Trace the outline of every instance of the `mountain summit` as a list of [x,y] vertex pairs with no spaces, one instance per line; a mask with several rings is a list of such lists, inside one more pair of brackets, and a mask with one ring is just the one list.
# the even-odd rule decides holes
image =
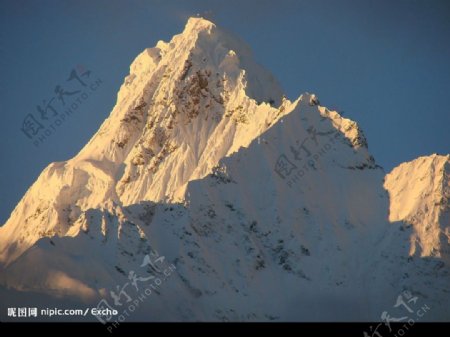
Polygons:
[[[403,197],[406,182],[396,176],[420,174],[426,191],[435,174],[415,165],[396,169],[387,178],[370,154],[364,134],[356,123],[321,105],[317,97],[306,92],[293,102],[286,98],[273,76],[254,61],[249,47],[208,20],[191,17],[182,33],[143,51],[133,62],[121,88],[112,112],[86,146],[73,159],[49,165],[27,192],[0,231],[0,284],[7,289],[0,292],[8,306],[23,294],[47,303],[106,303],[120,311],[139,294],[139,283],[160,280],[151,297],[141,301],[131,320],[379,320],[381,313],[392,308],[403,292],[414,296],[418,305],[428,304],[435,309],[426,316],[430,320],[448,319],[448,266],[443,258],[449,245],[443,238],[449,227],[446,209],[433,218],[433,228],[439,228],[438,242],[416,255],[411,244],[429,242],[425,225],[416,220],[413,228],[399,205],[412,196]],[[429,215],[437,206],[429,199],[426,207],[412,205],[407,214],[419,211]],[[448,205],[448,187],[433,190],[442,206]],[[448,155],[433,166],[438,172],[450,162]],[[156,262],[172,266],[168,275],[156,266]]]

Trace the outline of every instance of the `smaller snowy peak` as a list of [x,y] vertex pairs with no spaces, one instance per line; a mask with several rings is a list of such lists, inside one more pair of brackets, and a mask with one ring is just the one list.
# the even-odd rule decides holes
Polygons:
[[384,185],[390,196],[390,206],[389,221],[400,221],[413,226],[413,234],[411,238],[410,255],[418,254],[422,256],[431,256],[449,259],[450,253],[450,155],[442,155],[435,154],[428,156],[420,157],[410,162],[403,163],[394,169],[386,176]]

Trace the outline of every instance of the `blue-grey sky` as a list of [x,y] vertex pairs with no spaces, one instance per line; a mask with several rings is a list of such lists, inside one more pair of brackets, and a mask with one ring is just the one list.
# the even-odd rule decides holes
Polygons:
[[[4,223],[17,203],[49,162],[66,160],[76,154],[95,132],[114,106],[117,92],[133,60],[144,48],[154,46],[159,39],[169,40],[172,35],[181,32],[188,17],[200,13],[206,13],[218,25],[238,35],[250,44],[258,62],[269,68],[279,80],[289,98],[294,99],[304,92],[316,93],[323,105],[343,111],[360,125],[367,136],[370,151],[387,172],[400,163],[424,155],[450,152],[450,5],[448,1],[402,0],[395,1],[271,0],[246,1],[242,0],[125,1],[109,0],[96,1],[0,0],[0,104],[1,113],[0,224]],[[75,91],[76,80],[66,82],[75,65],[83,65],[92,71],[90,79],[102,79],[100,83],[57,130],[37,148],[20,129],[25,118],[29,113],[39,116],[36,106],[53,97],[56,85],[72,85],[71,92]]]

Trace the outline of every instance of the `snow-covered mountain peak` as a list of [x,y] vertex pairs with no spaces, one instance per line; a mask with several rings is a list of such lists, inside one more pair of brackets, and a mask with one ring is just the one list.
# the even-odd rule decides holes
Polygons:
[[285,104],[283,113],[277,108],[281,103],[282,91],[271,74],[255,62],[248,46],[239,39],[219,29],[210,21],[199,18],[191,18],[182,33],[173,37],[170,42],[158,42],[155,47],[145,49],[131,64],[130,71],[118,93],[117,102],[110,115],[80,153],[68,161],[50,164],[42,173],[12,214],[6,225],[1,228],[2,235],[0,239],[11,243],[0,246],[0,255],[4,261],[13,259],[42,236],[53,235],[77,235],[73,226],[86,210],[99,208],[112,211],[113,205],[129,205],[140,201],[183,200],[188,181],[201,178],[208,174],[221,158],[250,143],[285,113],[289,112]]
[[[266,127],[263,123],[272,124],[280,114],[275,107],[281,104],[282,92],[277,82],[270,73],[255,62],[248,46],[237,38],[219,29],[210,21],[199,18],[191,18],[182,33],[175,36],[167,43],[160,41],[156,47],[146,49],[135,59],[130,68],[130,72],[120,90],[116,107],[89,144],[77,156],[76,160],[107,160],[114,163],[113,175],[121,174],[116,191],[122,202],[129,203],[144,198],[148,200],[161,200],[168,197],[183,198],[184,189],[188,180],[200,178],[209,172],[220,157],[256,138]],[[173,175],[160,166],[163,161],[174,170],[180,170],[180,175]],[[255,130],[251,134],[245,124],[256,124]],[[244,139],[237,135],[248,132]],[[125,171],[120,171],[125,161]]]
[[[119,91],[115,107],[98,131],[80,153],[68,161],[50,164],[26,193],[0,231],[0,297],[3,286],[89,301],[95,299],[112,300],[114,288],[132,282],[132,271],[140,269],[144,256],[157,252],[174,264],[173,275],[143,306],[140,318],[162,320],[257,320],[378,319],[380,313],[403,290],[426,293],[438,309],[441,295],[448,292],[448,285],[436,276],[448,271],[441,266],[448,236],[448,157],[433,157],[401,166],[388,176],[385,185],[391,196],[391,221],[402,220],[420,209],[430,225],[410,227],[401,223],[388,221],[389,200],[383,186],[384,173],[369,153],[366,139],[356,123],[321,105],[315,94],[306,93],[293,101],[286,98],[272,75],[255,62],[249,46],[204,18],[191,18],[183,31],[168,42],[159,41],[155,47],[146,49],[136,57]],[[429,284],[432,280],[441,280],[439,290],[423,288],[416,283]],[[156,270],[141,270],[149,280]]]
[[[225,110],[241,110],[248,100],[254,99],[257,105],[265,101],[272,106],[281,105],[282,90],[272,75],[254,61],[250,48],[238,38],[217,28],[212,22],[201,18],[190,18],[182,33],[174,36],[170,42],[159,41],[156,47],[146,49],[135,59],[130,67],[130,74],[125,80],[119,92],[116,106],[95,137],[94,145],[88,144],[78,157],[83,158],[89,157],[98,160],[106,159],[115,162],[121,162],[137,140],[138,135],[145,131],[145,125],[162,124],[172,127],[176,119],[185,119],[181,122],[186,124],[201,113],[205,117],[217,121],[226,115]],[[101,142],[98,138],[108,141],[112,140],[108,146],[97,146]],[[181,118],[173,118],[179,114]],[[120,145],[118,149],[113,143]],[[133,123],[122,123],[129,121]]]
[[[238,38],[220,29],[210,21],[191,17],[182,33],[173,37],[170,42],[158,42],[155,47],[145,49],[131,64],[130,71],[119,91],[116,104],[111,113],[87,145],[73,158],[65,162],[53,163],[46,168],[15,209],[7,223],[0,230],[5,243],[0,249],[0,256],[3,261],[11,261],[42,237],[56,235],[76,236],[86,223],[86,212],[97,208],[109,214],[118,214],[118,208],[143,202],[183,202],[186,198],[186,189],[190,181],[201,179],[214,172],[221,160],[256,142],[269,144],[264,135],[271,127],[280,131],[283,139],[294,156],[292,160],[298,160],[301,152],[319,144],[317,137],[335,132],[344,136],[338,147],[337,154],[327,157],[332,166],[354,169],[374,168],[375,164],[365,146],[365,139],[355,123],[320,105],[316,96],[307,93],[292,102],[282,95],[281,89],[271,74],[255,62],[249,47]],[[283,117],[295,121],[283,128]],[[300,144],[300,136],[311,144]]]

